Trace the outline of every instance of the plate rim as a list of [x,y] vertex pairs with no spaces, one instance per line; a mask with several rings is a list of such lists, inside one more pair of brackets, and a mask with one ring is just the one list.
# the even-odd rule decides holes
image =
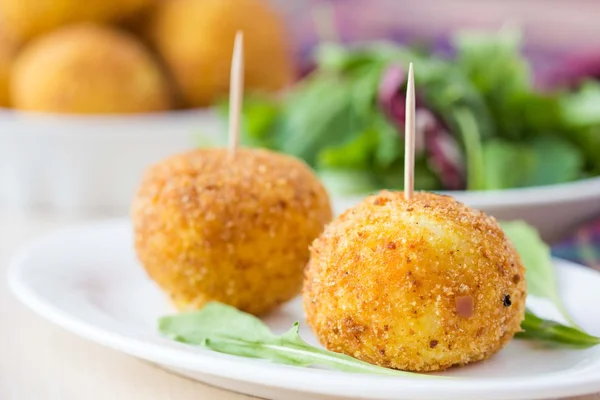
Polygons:
[[[446,379],[442,380],[357,374],[349,380],[349,373],[283,365],[219,353],[173,342],[166,338],[156,342],[133,337],[122,332],[111,331],[98,326],[51,303],[47,303],[24,278],[28,259],[48,241],[58,235],[98,229],[122,229],[131,226],[126,219],[111,219],[98,222],[80,224],[51,231],[23,247],[13,256],[8,267],[8,284],[14,295],[24,304],[38,315],[68,331],[98,344],[144,360],[200,373],[279,389],[315,394],[356,398],[367,395],[375,399],[399,398],[426,399],[442,396],[448,399],[460,399],[471,396],[480,398],[509,399],[529,398],[536,399],[583,395],[600,391],[600,364],[566,375],[558,372],[522,380],[516,377],[490,379],[486,378],[467,379],[463,378]],[[558,268],[576,268],[582,272],[593,274],[599,273],[580,265],[556,258]]]
[[[434,191],[436,193],[451,196],[457,200],[476,208],[517,208],[548,205],[548,204],[581,202],[600,197],[600,176],[595,176],[574,181],[546,185],[483,191],[484,190]],[[354,204],[373,193],[369,193],[350,195],[333,195],[333,199],[338,199],[346,204]]]

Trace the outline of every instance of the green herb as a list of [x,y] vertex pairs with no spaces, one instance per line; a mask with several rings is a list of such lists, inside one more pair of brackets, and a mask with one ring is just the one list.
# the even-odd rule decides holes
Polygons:
[[[316,48],[315,55],[315,59],[319,68],[325,71],[337,73],[351,73],[364,67],[376,64],[385,65],[390,62],[413,62],[423,58],[409,49],[397,45],[393,43],[382,41],[378,41],[367,44],[367,46],[347,47],[342,46],[336,43],[328,42],[321,44]],[[430,71],[425,65],[425,70],[416,73],[420,74],[426,73]]]
[[455,114],[455,118],[462,134],[462,139],[464,143],[466,151],[467,165],[468,172],[467,177],[467,188],[470,190],[481,190],[485,189],[484,161],[483,154],[481,147],[481,140],[476,121],[471,112],[465,109],[458,109]]
[[349,169],[339,169],[320,169],[318,172],[318,176],[321,181],[330,191],[344,195],[362,195],[380,190],[376,184],[376,180],[371,172],[363,170]]
[[281,335],[275,335],[260,319],[229,306],[214,302],[206,305],[202,310],[173,316],[162,317],[159,322],[159,330],[164,335],[178,341],[207,348],[218,352],[245,357],[264,359],[279,363],[297,366],[308,366],[315,365],[324,366],[347,372],[358,372],[385,375],[430,378],[435,376],[410,373],[376,366],[345,355],[329,351],[309,345],[298,335],[298,322],[288,331]]
[[531,310],[526,310],[525,319],[521,324],[522,332],[517,333],[516,338],[539,340],[556,344],[556,343],[578,347],[591,347],[600,344],[600,338],[588,334],[577,328],[564,325],[554,321],[546,320],[538,317]]
[[493,139],[483,144],[483,183],[484,189],[488,190],[535,186],[572,181],[580,176],[580,172],[583,166],[583,159],[580,152],[570,143],[558,137],[548,136],[543,136],[533,140],[520,143],[499,139]]
[[567,321],[573,326],[577,326],[569,314],[560,298],[557,282],[549,246],[542,241],[536,229],[532,227],[523,221],[517,220],[518,221],[502,222],[500,223],[503,230],[516,248],[526,269],[526,277],[528,294],[544,298],[552,301]]
[[579,151],[574,145],[567,141],[558,137],[546,136],[535,138],[526,148],[530,149],[534,159],[533,167],[530,173],[528,182],[524,186],[534,186],[566,182],[579,178],[583,165],[584,160]]
[[488,109],[494,120],[494,128],[496,136],[511,138],[522,138],[528,128],[522,125],[523,121],[515,117],[515,113],[522,113],[519,107],[527,104],[515,104],[523,95],[532,91],[532,87],[528,63],[521,54],[521,33],[514,29],[503,29],[495,34],[473,31],[459,32],[454,38],[454,42],[457,52],[456,61],[461,71],[467,75],[484,100]]
[[252,101],[244,102],[243,109],[244,116],[243,121],[243,129],[246,134],[242,137],[244,145],[253,146],[259,146],[269,148],[277,147],[270,133],[271,132],[277,130],[278,116],[281,110],[279,104],[263,96],[255,96]]
[[569,130],[566,137],[572,140],[586,157],[586,161],[591,168],[594,174],[600,174],[600,144],[600,83],[596,82],[587,82],[580,90],[574,93],[563,96],[560,100],[561,114]]
[[485,189],[496,190],[526,186],[527,178],[533,168],[534,160],[531,151],[527,148],[521,145],[500,139],[493,139],[483,144],[483,150],[484,167],[483,169]]
[[561,108],[565,122],[571,126],[580,127],[586,127],[596,125],[600,125],[600,83],[593,81],[588,81],[582,85],[581,89],[576,92],[563,96],[561,100]]

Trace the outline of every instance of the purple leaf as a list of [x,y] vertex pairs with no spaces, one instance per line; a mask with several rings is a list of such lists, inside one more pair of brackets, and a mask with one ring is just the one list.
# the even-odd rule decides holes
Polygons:
[[564,56],[559,64],[554,66],[542,74],[542,86],[546,88],[567,87],[577,87],[581,82],[587,78],[591,78],[600,79],[600,48],[594,48]]
[[381,108],[392,121],[403,121],[405,117],[405,100],[402,93],[406,80],[406,70],[401,66],[397,64],[391,64],[385,71],[380,82],[378,92],[378,100]]
[[[390,122],[396,129],[399,135],[403,136],[406,113],[405,93],[406,71],[403,67],[396,64],[392,64],[385,71],[379,85],[378,96],[379,107],[384,113]],[[424,150],[424,131],[416,129],[415,136],[415,150],[416,154],[421,154]],[[419,103],[419,98],[416,102]]]
[[[438,175],[445,189],[456,190],[463,189],[466,183],[463,159],[457,142],[435,115],[429,110],[422,106],[421,96],[417,96],[417,105],[415,127],[415,153],[419,155],[425,153],[429,166]],[[393,64],[386,69],[380,82],[378,93],[378,102],[381,109],[400,135],[404,136],[405,112],[405,88],[406,70],[401,66]]]
[[429,110],[425,109],[418,109],[416,113],[416,131],[422,131],[425,142],[426,155],[429,166],[439,177],[445,189],[454,190],[464,189],[466,183],[465,174],[465,167],[462,156],[458,144],[454,138]]

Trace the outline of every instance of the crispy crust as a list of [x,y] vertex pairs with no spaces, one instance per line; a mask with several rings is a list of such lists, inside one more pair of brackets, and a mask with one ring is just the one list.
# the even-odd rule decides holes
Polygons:
[[12,65],[17,55],[20,45],[19,41],[9,32],[6,32],[4,28],[2,19],[0,17],[0,107],[9,107],[11,104],[9,86]]
[[[368,362],[392,368],[416,371],[434,371],[485,359],[499,351],[519,330],[524,314],[526,292],[524,270],[521,260],[494,219],[449,197],[428,193],[417,193],[407,202],[401,193],[384,191],[368,198],[333,221],[311,247],[311,258],[305,273],[303,297],[308,323],[324,346],[331,350],[344,353]],[[470,297],[474,304],[473,314],[470,318],[459,315],[457,302],[460,297]],[[502,303],[507,294],[513,304],[507,307]]]
[[232,160],[224,149],[201,149],[172,157],[148,170],[133,204],[132,214],[135,232],[135,245],[138,256],[150,276],[165,290],[180,309],[198,308],[210,300],[222,301],[248,312],[260,314],[297,295],[301,288],[303,269],[309,257],[308,246],[332,217],[328,195],[310,169],[302,162],[291,157],[263,150],[240,149]]

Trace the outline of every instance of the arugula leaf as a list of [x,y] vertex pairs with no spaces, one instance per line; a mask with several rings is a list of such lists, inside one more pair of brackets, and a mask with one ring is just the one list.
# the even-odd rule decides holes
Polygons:
[[378,139],[378,143],[373,155],[374,159],[373,161],[376,169],[386,169],[392,166],[397,161],[404,161],[404,140],[395,127],[391,125],[383,115],[378,114],[372,118],[371,127],[377,135]]
[[435,376],[419,374],[384,368],[361,361],[346,355],[329,351],[309,345],[299,336],[297,323],[287,332],[279,336],[272,333],[266,325],[258,318],[221,303],[213,302],[206,305],[202,310],[178,315],[164,317],[159,320],[159,330],[163,335],[184,343],[201,346],[218,352],[246,357],[257,358],[290,365],[303,366],[320,365],[343,371],[368,373],[397,376],[405,376],[427,378],[439,378]]
[[583,161],[581,154],[571,143],[557,137],[542,136],[528,142],[515,143],[500,139],[494,139],[486,142],[482,145],[484,164],[484,189],[489,190],[536,186],[552,184],[571,181],[578,178],[582,175]]
[[563,95],[560,102],[561,109],[566,123],[572,126],[579,127],[586,127],[594,125],[600,125],[600,83],[596,81],[586,81],[577,92]]
[[481,143],[481,139],[477,124],[473,115],[469,110],[462,108],[455,111],[455,117],[461,133],[467,159],[467,190],[481,190],[485,189],[484,161]]
[[[560,97],[558,93],[546,92],[537,92],[532,85],[528,90],[517,91],[512,94],[507,100],[510,112],[503,116],[505,118],[511,118],[519,123],[515,128],[521,130],[520,135],[514,135],[526,138],[534,138],[540,135],[545,135],[549,133],[558,133],[565,129],[559,102]],[[512,136],[505,132],[502,136],[509,137]]]
[[531,339],[545,341],[551,343],[557,343],[579,347],[591,347],[600,344],[600,338],[595,336],[590,335],[577,328],[561,324],[557,322],[543,319],[537,316],[530,310],[526,310],[525,317],[521,324],[523,331],[516,334],[516,338],[527,339]]
[[350,72],[354,70],[373,63],[379,63],[384,65],[392,61],[400,61],[406,63],[422,58],[407,48],[401,47],[393,43],[384,41],[372,42],[367,46],[356,46],[351,48],[343,46],[337,43],[326,42],[318,46],[315,51],[315,59],[318,66],[324,70],[342,72]]
[[320,179],[327,188],[334,193],[341,195],[357,195],[374,192],[381,189],[377,182],[377,178],[372,172],[364,170],[336,168],[320,168],[317,173]]
[[201,312],[189,312],[180,314],[173,316],[164,317],[159,320],[159,331],[164,335],[179,341],[196,344],[203,344],[205,340],[217,336],[222,336],[227,337],[233,327],[240,332],[244,332],[245,340],[252,341],[270,340],[276,338],[264,323],[255,317],[249,314],[241,312],[235,308],[218,303],[209,303],[203,308]]
[[[528,63],[520,52],[522,38],[520,30],[512,29],[503,29],[495,34],[472,31],[463,31],[455,35],[453,41],[457,52],[456,61],[459,69],[468,76],[473,84],[485,100],[487,108],[493,117],[496,133],[503,137],[516,139],[523,138],[527,130],[523,125],[523,121],[512,114],[522,111],[513,105],[523,94],[533,91]],[[527,106],[527,103],[522,103],[521,106]]]
[[528,287],[528,293],[552,301],[571,326],[578,327],[566,309],[560,297],[549,246],[542,241],[536,229],[532,227],[522,220],[500,222],[500,225],[504,232],[513,244],[521,258],[526,268],[526,279]]
[[[257,147],[263,147],[271,149],[277,148],[274,140],[279,127],[283,105],[273,97],[265,94],[253,93],[245,97],[242,107],[241,128],[242,134],[240,139],[242,144],[246,146]],[[225,99],[216,104],[217,111],[222,118],[227,119],[229,112],[229,101]]]
[[375,108],[375,101],[377,94],[379,84],[384,68],[385,64],[378,62],[373,62],[355,71],[349,77],[351,88],[351,98],[352,110],[361,118],[368,120],[374,118],[377,114],[373,112]]
[[583,172],[581,178],[588,176],[595,176],[600,175],[600,157],[597,155],[600,154],[600,125],[583,129],[579,129],[571,132],[570,135],[573,140],[578,144],[578,148],[585,154],[587,163],[589,167],[589,170]]
[[281,131],[277,138],[277,145],[280,150],[303,159],[309,164],[314,165],[317,151],[321,148],[346,142],[352,140],[356,134],[362,131],[364,123],[352,112],[351,93],[351,85],[347,85],[341,78],[328,76],[316,76],[306,83],[291,96],[283,112]]
[[333,146],[324,148],[317,154],[316,163],[317,169],[330,168],[343,168],[360,170],[361,169],[368,169],[372,163],[372,155],[378,144],[377,132],[371,129],[366,129],[353,140],[344,144],[334,147]]
[[534,186],[568,182],[580,178],[583,168],[583,157],[576,147],[570,143],[557,137],[542,136],[532,141],[530,145],[531,150],[534,160],[533,166],[529,180],[524,184],[527,186]]
[[275,145],[273,137],[273,133],[277,130],[278,118],[280,111],[280,106],[275,100],[268,98],[254,96],[251,101],[246,101],[243,106],[243,118],[242,116],[243,130],[248,133],[242,136],[242,142],[244,145],[265,147],[273,149]]
[[436,114],[440,115],[455,133],[460,138],[459,128],[455,119],[455,112],[459,109],[469,109],[476,117],[476,121],[480,136],[484,139],[496,136],[496,127],[484,98],[481,93],[465,75],[463,71],[456,65],[434,60],[431,64],[429,75],[420,79],[416,82],[418,87],[422,87],[422,92],[427,104]]
[[566,136],[578,145],[579,149],[586,155],[587,161],[592,167],[596,174],[600,174],[600,144],[600,83],[593,81],[589,81],[584,83],[581,89],[574,93],[563,95],[560,100],[560,107],[561,115],[564,120],[566,125],[571,129],[567,131]]
[[502,29],[496,33],[469,31],[458,32],[452,39],[457,53],[457,61],[470,78],[483,93],[499,92],[504,93],[529,86],[530,76],[528,63],[520,53],[522,38],[521,32],[517,29]]
[[497,190],[525,186],[527,179],[533,168],[534,160],[532,152],[526,147],[499,139],[494,139],[483,144],[482,149],[483,153],[484,165],[483,171],[484,175],[484,188],[487,190]]

